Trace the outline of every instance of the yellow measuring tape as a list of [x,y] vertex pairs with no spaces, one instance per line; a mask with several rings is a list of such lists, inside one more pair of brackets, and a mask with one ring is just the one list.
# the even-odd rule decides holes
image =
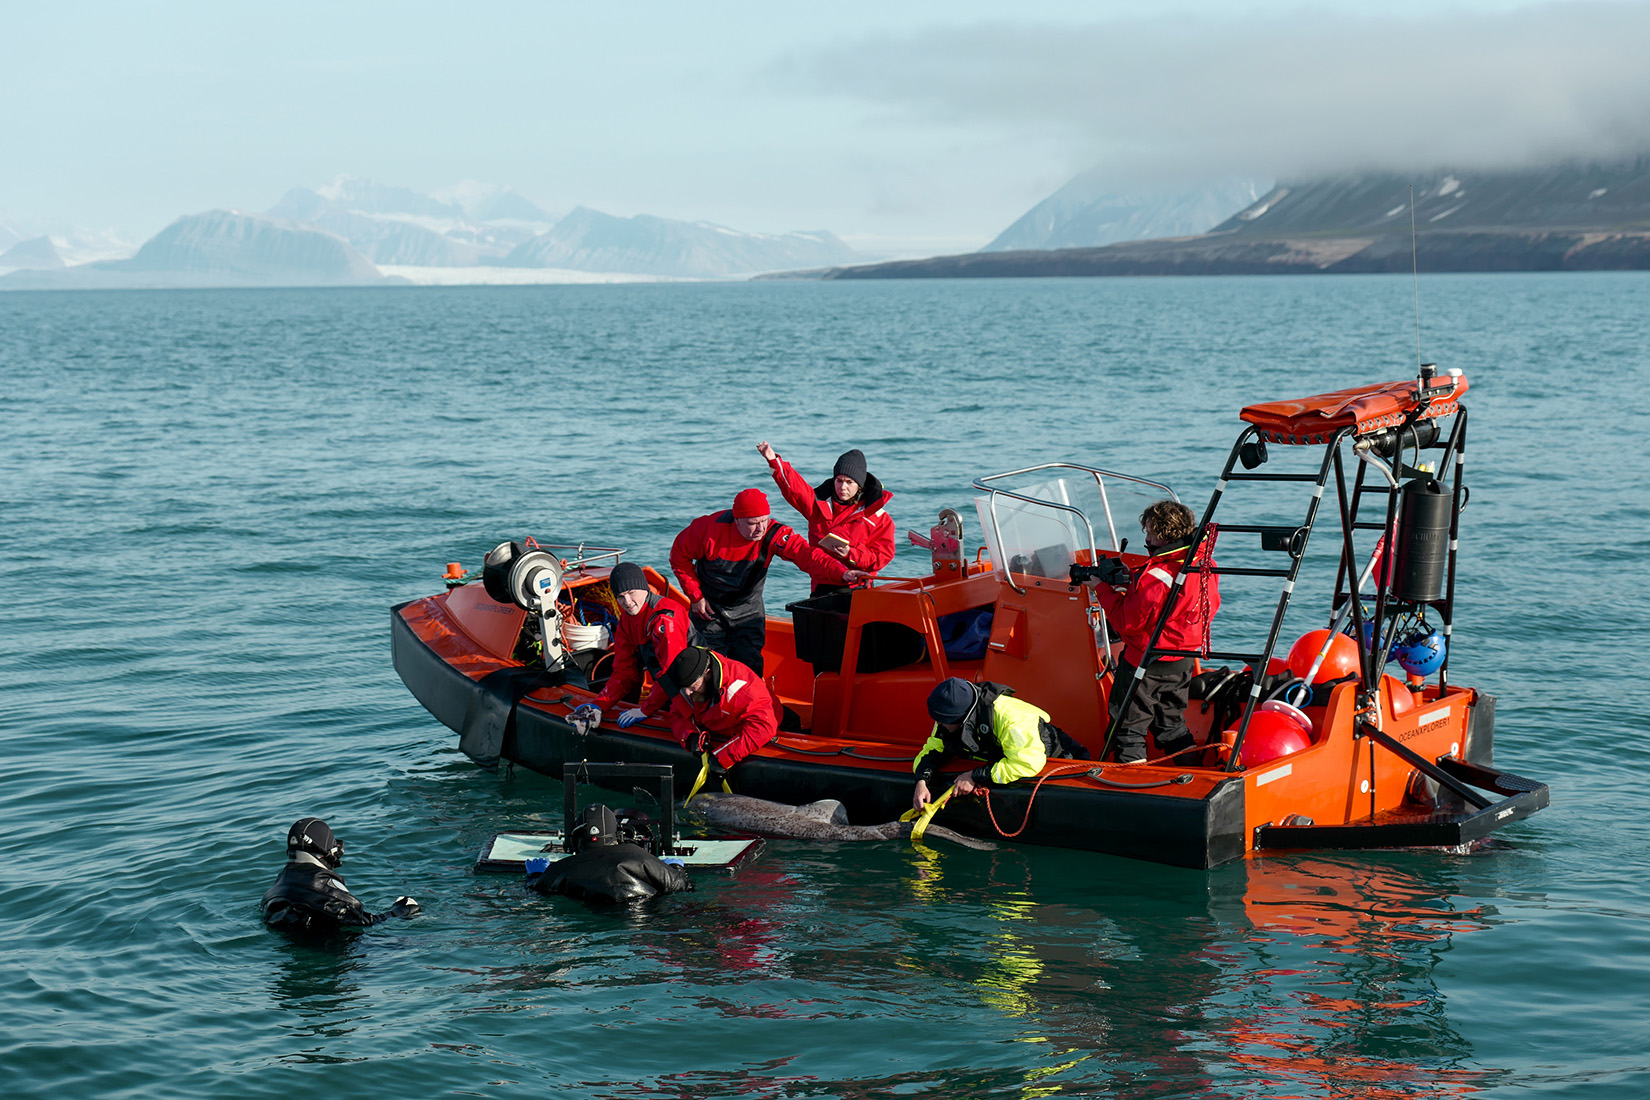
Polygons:
[[955,790],[954,784],[938,797],[932,800],[920,811],[913,809],[905,812],[901,817],[900,821],[914,821],[910,839],[914,841],[920,841],[933,817],[948,801]]
[[[702,766],[684,802],[684,806],[695,796],[700,792],[708,777],[712,758],[710,753],[707,751],[702,754]],[[731,787],[725,778],[722,782],[723,793],[732,793]]]

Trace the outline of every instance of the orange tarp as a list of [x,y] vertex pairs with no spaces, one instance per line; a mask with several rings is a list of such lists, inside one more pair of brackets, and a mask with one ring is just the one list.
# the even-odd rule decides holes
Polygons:
[[[1269,442],[1306,444],[1327,442],[1341,428],[1355,427],[1358,434],[1401,424],[1419,405],[1416,379],[1351,388],[1310,397],[1249,405],[1240,412],[1241,419],[1258,427]],[[1459,399],[1469,388],[1465,375],[1436,377],[1432,382],[1430,406],[1420,415],[1423,420],[1454,413]]]

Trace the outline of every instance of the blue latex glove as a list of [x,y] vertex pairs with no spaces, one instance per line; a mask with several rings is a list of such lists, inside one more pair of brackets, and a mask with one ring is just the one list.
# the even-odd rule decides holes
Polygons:
[[621,728],[627,728],[648,717],[641,708],[630,708],[620,714],[617,720],[617,725]]
[[602,718],[602,710],[593,704],[584,704],[575,708],[570,715],[570,721],[576,732],[582,735],[587,733],[599,726]]

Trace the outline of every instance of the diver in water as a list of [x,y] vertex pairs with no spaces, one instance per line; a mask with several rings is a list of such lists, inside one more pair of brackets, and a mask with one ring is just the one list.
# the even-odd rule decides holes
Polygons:
[[421,912],[418,903],[412,897],[400,896],[388,911],[373,915],[349,890],[336,869],[343,861],[344,843],[336,838],[324,820],[309,816],[294,823],[287,833],[287,862],[262,900],[264,919],[269,926],[281,931],[326,934],[346,928],[371,926],[392,917],[412,918]]
[[694,889],[682,868],[665,863],[637,843],[623,837],[617,817],[609,807],[597,803],[586,808],[570,840],[574,854],[557,861],[528,884],[541,894],[562,894],[587,900],[632,902],[663,894]]

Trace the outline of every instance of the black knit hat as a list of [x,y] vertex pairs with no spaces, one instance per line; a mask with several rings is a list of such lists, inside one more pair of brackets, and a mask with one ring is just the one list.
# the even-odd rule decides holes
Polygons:
[[710,667],[711,657],[710,651],[704,647],[690,646],[685,648],[674,658],[667,672],[668,679],[681,691],[685,691],[703,676]]
[[840,456],[836,461],[833,471],[833,476],[847,476],[862,487],[866,482],[868,474],[866,460],[862,451],[858,449],[851,449]]
[[953,676],[941,682],[930,694],[927,701],[928,712],[935,722],[945,725],[957,725],[963,722],[975,704],[976,694],[973,683]]
[[612,569],[609,579],[609,585],[614,597],[628,591],[651,591],[641,566],[628,562],[622,562]]

